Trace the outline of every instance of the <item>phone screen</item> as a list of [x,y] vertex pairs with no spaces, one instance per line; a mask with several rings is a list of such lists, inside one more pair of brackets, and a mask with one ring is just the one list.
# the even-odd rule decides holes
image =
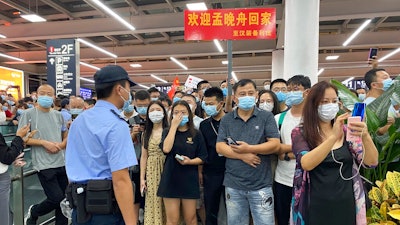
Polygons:
[[360,116],[362,121],[364,118],[366,104],[364,103],[355,103],[354,108],[352,114],[353,118],[355,116]]
[[377,56],[377,53],[378,49],[376,48],[370,48],[369,54],[369,58],[367,59],[373,59],[374,56]]

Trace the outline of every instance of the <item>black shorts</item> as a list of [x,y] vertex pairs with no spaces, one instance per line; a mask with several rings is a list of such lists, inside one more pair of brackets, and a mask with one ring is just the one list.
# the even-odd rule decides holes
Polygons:
[[139,204],[139,203],[143,202],[144,198],[141,196],[140,189],[140,173],[131,173],[131,180],[134,182],[135,186],[134,201],[135,204]]

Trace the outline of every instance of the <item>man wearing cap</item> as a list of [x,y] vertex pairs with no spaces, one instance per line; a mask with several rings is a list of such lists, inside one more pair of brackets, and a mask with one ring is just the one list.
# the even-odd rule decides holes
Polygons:
[[[66,168],[72,194],[73,204],[72,222],[74,225],[81,224],[90,225],[88,224],[99,225],[103,224],[112,225],[117,225],[121,224],[132,225],[137,225],[138,217],[134,215],[134,204],[133,187],[128,172],[128,168],[137,164],[134,148],[132,142],[128,125],[125,120],[119,116],[119,109],[123,109],[129,106],[131,101],[130,87],[136,84],[129,79],[127,72],[122,67],[115,65],[109,65],[97,71],[94,77],[95,83],[95,87],[98,98],[96,105],[91,109],[83,112],[76,118],[72,124],[68,138],[69,142],[67,147],[66,158]],[[88,187],[96,181],[111,181],[113,193],[120,210],[116,210],[114,206],[111,213],[96,213],[99,208],[104,208],[103,205],[96,205],[97,209],[90,208],[87,203],[84,208],[85,214],[82,211],[79,205],[79,197],[86,194],[86,203],[90,202],[89,195],[91,189]],[[93,201],[93,204],[97,204],[98,201]],[[96,196],[103,197],[107,195]],[[78,206],[74,204],[78,202]]]

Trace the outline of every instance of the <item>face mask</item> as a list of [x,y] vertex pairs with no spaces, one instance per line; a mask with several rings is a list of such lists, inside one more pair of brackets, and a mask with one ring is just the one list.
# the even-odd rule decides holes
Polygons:
[[338,103],[328,103],[330,104],[319,105],[318,110],[318,114],[320,119],[325,122],[328,122],[334,119],[336,116],[339,110],[339,106]]
[[35,96],[31,96],[34,101],[38,100],[37,99],[37,97]]
[[7,101],[11,107],[12,106],[16,103],[14,101],[8,100]]
[[303,96],[303,92],[301,91],[292,91],[287,94],[286,103],[289,107],[294,105],[298,105],[302,103],[304,99]]
[[201,100],[197,97],[194,98],[196,98],[196,102],[199,102]]
[[182,99],[178,97],[174,97],[173,99],[173,103],[177,102],[178,101]]
[[391,104],[394,106],[399,105],[399,104],[395,99],[391,98]]
[[71,108],[70,111],[71,114],[74,115],[78,115],[83,112],[83,109],[75,108]]
[[147,107],[137,107],[137,112],[141,115],[146,115],[147,111]]
[[194,106],[190,104],[189,105],[190,109],[193,113],[193,108]]
[[151,98],[151,101],[157,101],[159,99],[157,98]]
[[17,113],[20,115],[22,115],[24,113],[24,109],[17,109]]
[[278,99],[278,100],[280,103],[285,101],[287,96],[286,93],[280,91],[276,93],[275,93]]
[[204,88],[203,90],[202,88],[203,94],[204,96],[205,91],[209,88]]
[[265,103],[261,103],[259,106],[260,109],[271,112],[273,110],[274,106],[274,105],[273,103],[263,102]]
[[27,104],[28,108],[33,108],[35,106],[32,104]]
[[8,109],[8,107],[6,106],[2,106],[2,110],[5,111],[9,110]]
[[125,110],[126,113],[130,113],[133,112],[134,108],[134,106],[133,105],[129,105]]
[[383,81],[383,90],[386,91],[388,90],[393,83],[393,80],[390,78],[386,79]]
[[49,96],[39,96],[37,101],[40,106],[44,108],[50,108],[53,103],[53,98]]
[[162,111],[153,111],[149,113],[149,117],[150,121],[152,121],[154,123],[160,123],[164,117],[164,115]]
[[183,126],[187,124],[189,121],[189,119],[187,115],[183,115],[182,121],[180,122],[179,126]]
[[270,85],[264,85],[264,89],[266,90],[270,90]]
[[219,112],[219,110],[217,110],[217,106],[215,105],[205,105],[204,108],[203,108],[208,116],[216,116]]
[[122,109],[124,112],[129,106],[130,104],[131,106],[132,97],[130,93],[124,88],[122,89],[125,90],[128,94],[129,95],[128,100],[126,100],[121,96],[119,96],[123,99],[124,103]]
[[255,103],[255,97],[253,96],[246,96],[242,97],[239,97],[238,100],[239,100],[238,107],[243,110],[247,111],[252,109],[254,107]]
[[361,101],[364,101],[365,100],[366,94],[359,94],[358,97]]
[[227,88],[223,88],[222,90],[224,98],[225,97],[228,95],[228,89]]
[[6,95],[1,95],[2,100],[5,100],[6,99]]

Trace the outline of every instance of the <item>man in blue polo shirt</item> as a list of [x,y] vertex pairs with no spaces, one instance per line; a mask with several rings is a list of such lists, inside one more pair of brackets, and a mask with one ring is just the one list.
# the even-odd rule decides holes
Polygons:
[[278,152],[280,144],[279,135],[275,120],[273,114],[255,107],[256,98],[257,94],[256,85],[252,80],[247,79],[243,79],[236,83],[233,88],[234,94],[234,100],[237,104],[238,108],[224,116],[221,121],[218,133],[216,148],[217,152],[226,157],[224,182],[228,221],[228,225],[242,224],[241,225],[249,224],[249,211],[251,211],[254,225],[274,225],[274,200],[272,190],[272,180],[270,155]]
[[[109,65],[99,70],[94,76],[96,93],[99,100],[93,108],[84,112],[72,123],[68,139],[69,141],[66,152],[66,168],[69,181],[73,184],[85,184],[89,181],[96,180],[112,180],[113,190],[121,213],[99,214],[91,214],[91,217],[84,223],[78,223],[77,218],[77,208],[73,208],[72,219],[73,224],[108,224],[117,225],[121,224],[132,225],[137,225],[138,218],[134,216],[133,205],[134,200],[132,183],[128,172],[128,168],[137,164],[134,148],[132,142],[128,125],[119,115],[119,109],[123,109],[129,106],[131,101],[130,87],[136,84],[129,79],[127,72],[122,67],[115,65]],[[71,191],[80,194],[84,189]]]

